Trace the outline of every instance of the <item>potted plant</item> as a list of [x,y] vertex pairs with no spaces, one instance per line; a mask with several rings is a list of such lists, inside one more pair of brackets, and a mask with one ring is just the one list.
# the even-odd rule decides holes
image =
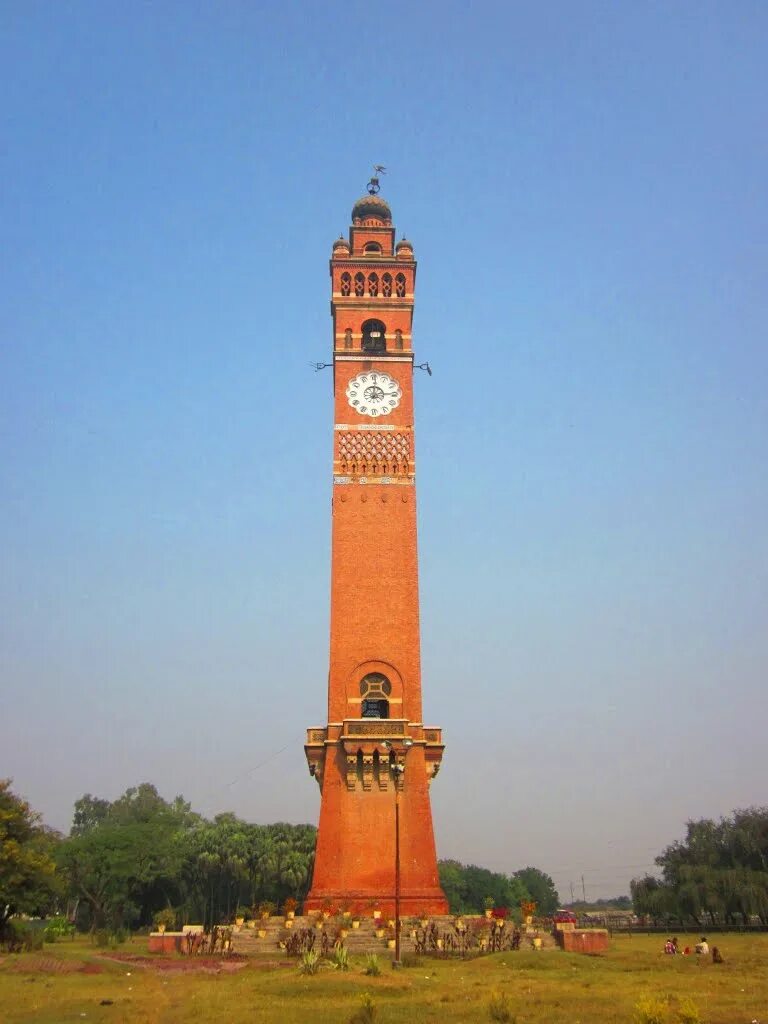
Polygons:
[[345,902],[340,908],[342,916],[345,920],[349,920],[352,915],[351,906],[349,902]]
[[235,924],[238,928],[242,928],[245,922],[247,914],[246,907],[238,906],[235,912]]
[[385,934],[385,929],[379,920],[377,919],[375,929],[375,934],[377,938],[383,938]]
[[529,900],[523,900],[520,904],[522,916],[527,927],[531,926],[536,909],[536,902]]
[[377,901],[373,900],[369,900],[368,906],[372,913],[372,918],[377,922],[381,917],[381,910],[378,906]]
[[284,909],[286,918],[293,919],[295,915],[295,913],[298,903],[296,899],[289,897],[284,902]]
[[166,907],[155,914],[154,921],[158,932],[162,934],[169,928],[173,928],[176,921],[176,913],[171,907]]
[[266,937],[267,932],[266,928],[260,927],[257,931],[258,938],[262,938],[262,939]]
[[485,916],[488,920],[492,917],[493,913],[493,909],[495,902],[494,898],[491,896],[487,896],[484,900]]
[[360,925],[360,921],[359,917],[353,917],[351,921],[351,925],[353,929],[359,929]]
[[327,920],[330,916],[333,908],[330,900],[326,898],[323,902],[321,906],[321,912],[323,919]]
[[268,919],[274,912],[276,908],[274,903],[270,901],[261,901],[258,906],[258,912],[261,919],[264,920]]

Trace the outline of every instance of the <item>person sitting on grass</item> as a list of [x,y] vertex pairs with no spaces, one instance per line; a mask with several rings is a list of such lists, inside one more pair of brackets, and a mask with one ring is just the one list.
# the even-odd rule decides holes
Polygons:
[[706,937],[702,936],[700,942],[696,944],[695,949],[697,956],[705,956],[709,954],[709,946]]

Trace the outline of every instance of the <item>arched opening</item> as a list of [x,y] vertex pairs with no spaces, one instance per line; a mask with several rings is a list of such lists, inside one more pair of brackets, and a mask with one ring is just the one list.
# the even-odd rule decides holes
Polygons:
[[362,350],[368,352],[382,352],[386,350],[386,340],[385,325],[379,320],[371,319],[366,321],[362,325]]
[[368,241],[364,246],[363,252],[367,255],[377,255],[382,253],[382,248],[380,243],[373,241]]
[[341,276],[340,290],[342,296],[349,296],[351,291],[351,276],[348,272],[344,272]]
[[344,349],[352,349],[352,331],[350,328],[346,328],[344,336]]
[[405,297],[406,291],[406,284],[405,275],[401,273],[397,273],[395,281],[396,285],[396,293],[397,297]]
[[361,718],[368,718],[389,719],[389,702],[387,698],[391,695],[391,684],[387,677],[380,673],[369,673],[360,681],[361,709]]
[[382,295],[387,298],[391,297],[393,283],[391,274],[385,273],[382,278]]
[[402,332],[399,328],[395,332],[395,346],[397,350],[403,350],[403,341]]
[[365,293],[365,277],[360,271],[355,275],[354,282],[354,291],[356,297],[363,297]]
[[377,297],[379,289],[379,279],[377,273],[371,273],[368,277],[368,293],[370,297]]

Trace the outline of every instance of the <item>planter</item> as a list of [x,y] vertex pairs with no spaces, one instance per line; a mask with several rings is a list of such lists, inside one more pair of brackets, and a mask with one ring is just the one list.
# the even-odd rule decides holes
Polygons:
[[324,924],[323,920],[319,919],[315,922],[315,923],[314,927],[319,931],[323,930]]
[[293,924],[293,919],[291,918],[287,918],[284,922],[284,926],[288,929],[292,928]]
[[420,925],[422,929],[426,929],[427,928],[429,924],[429,920],[427,919],[421,919],[420,921]]
[[485,915],[486,919],[491,919],[493,915],[493,913],[492,909],[486,909],[485,911]]
[[259,938],[265,938],[267,933],[266,929],[260,928],[257,933]]
[[536,950],[540,950],[542,946],[542,939],[538,936],[533,938],[533,948]]
[[327,921],[330,917],[330,911],[323,910],[322,913],[322,919]]
[[374,910],[372,914],[374,920],[378,921],[381,917],[382,912],[379,910]]
[[268,920],[270,915],[266,912],[262,912],[260,915],[261,920]]
[[396,944],[395,939],[388,939],[387,942],[387,948],[390,949],[394,950],[396,946]]
[[287,911],[286,912],[286,918],[289,919],[294,919],[295,915],[295,911],[291,910]]
[[339,931],[339,937],[343,940],[347,938],[348,934],[348,929],[344,928],[340,928]]
[[378,928],[375,930],[375,934],[377,938],[383,938],[386,931],[382,928]]
[[242,928],[245,922],[245,918],[243,917],[236,917],[235,922],[235,923],[238,928]]
[[342,915],[344,919],[350,920],[351,916],[351,911],[344,911]]
[[351,925],[353,929],[359,929],[360,925],[360,921],[358,920],[351,920]]
[[389,919],[387,923],[387,925],[390,929],[394,929],[395,925],[395,923],[394,919]]
[[438,950],[442,950],[443,948],[443,939],[439,938],[436,941]]
[[533,916],[531,915],[526,915],[524,921],[524,922],[526,926],[530,926],[531,925],[533,920]]
[[166,929],[166,925],[164,923],[161,923],[157,924],[157,930],[161,935],[165,933]]
[[409,933],[410,938],[413,940],[417,939],[416,938],[416,929],[411,929]]

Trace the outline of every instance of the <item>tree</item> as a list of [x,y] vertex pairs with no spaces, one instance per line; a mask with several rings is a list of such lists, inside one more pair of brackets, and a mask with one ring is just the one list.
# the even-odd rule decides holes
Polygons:
[[52,855],[58,836],[43,826],[39,815],[31,810],[29,804],[11,791],[11,779],[0,780],[0,931],[4,930],[7,919],[16,913],[35,913],[47,909],[57,896],[57,882],[54,859]]
[[542,916],[553,916],[559,905],[559,896],[552,878],[547,874],[537,868],[528,866],[515,872],[514,877],[527,889],[531,898],[537,905],[537,913]]
[[520,880],[476,865],[464,865],[452,859],[438,862],[440,881],[452,913],[480,913],[484,910],[486,898],[490,898],[497,907],[517,908],[522,900],[530,898],[528,891]]
[[706,923],[748,923],[756,915],[764,925],[768,924],[768,808],[753,807],[734,811],[732,817],[718,820],[705,819],[687,822],[685,838],[668,846],[655,860],[663,875],[661,880],[648,877],[633,881],[632,892],[636,912],[650,915],[656,919],[672,916],[681,920],[691,920],[702,926]]

